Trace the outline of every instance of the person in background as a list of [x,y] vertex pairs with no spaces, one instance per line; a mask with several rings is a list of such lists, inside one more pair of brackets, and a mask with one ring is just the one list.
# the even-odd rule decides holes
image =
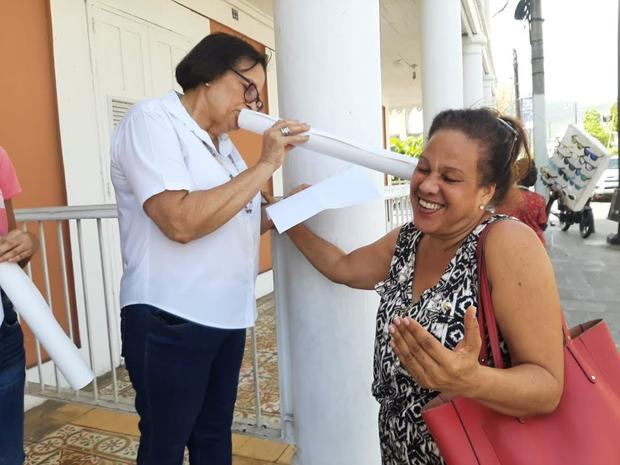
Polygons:
[[547,226],[548,217],[547,212],[547,204],[545,198],[541,195],[535,192],[530,191],[529,188],[535,185],[538,175],[538,171],[534,162],[528,158],[520,158],[516,163],[516,177],[518,181],[510,188],[505,198],[500,204],[496,205],[494,209],[496,213],[514,217],[531,227],[544,245],[546,244],[544,233]]
[[[435,117],[429,131],[429,139],[412,176],[410,194],[414,219],[369,245],[347,253],[319,237],[303,224],[288,230],[289,237],[315,268],[330,280],[358,289],[376,290],[381,298],[376,321],[373,394],[380,404],[379,429],[383,465],[443,465],[444,461],[422,418],[422,408],[439,393],[472,398],[501,413],[517,417],[545,414],[553,411],[559,403],[563,388],[563,352],[560,305],[553,269],[544,248],[532,230],[521,223],[490,211],[494,204],[501,203],[514,182],[514,162],[527,145],[525,131],[516,120],[487,109],[446,110]],[[510,362],[508,369],[497,369],[478,361],[481,342],[475,307],[479,305],[479,284],[476,250],[484,228],[491,228],[486,237],[485,260],[495,313],[502,340],[502,357]]]
[[260,234],[271,228],[262,208],[260,190],[282,164],[289,149],[308,140],[306,124],[283,119],[264,133],[260,161],[249,169],[228,135],[239,128],[237,122],[241,109],[261,110],[263,106],[259,92],[266,82],[266,56],[238,37],[220,33],[205,37],[177,64],[176,78],[184,93],[171,92],[163,97],[138,103],[122,118],[113,137],[111,149],[111,175],[116,193],[124,268],[120,289],[122,352],[136,396],[135,405],[140,418],[140,440],[137,463],[141,465],[180,465],[187,445],[191,465],[230,465],[232,459],[231,428],[247,328],[254,325],[256,318],[255,284],[258,268]]
[[[1,290],[2,304],[0,312],[0,465],[21,465],[25,459],[23,445],[24,423],[25,354],[22,331],[12,304]],[[24,268],[39,246],[37,238],[32,234],[17,228],[11,199],[22,192],[14,168],[5,150],[0,146],[0,263],[4,262],[17,263]]]

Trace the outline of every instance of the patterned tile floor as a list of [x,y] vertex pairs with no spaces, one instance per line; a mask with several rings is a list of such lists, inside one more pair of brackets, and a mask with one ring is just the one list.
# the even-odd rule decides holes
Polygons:
[[[47,401],[41,406],[26,412],[25,438],[27,458],[26,465],[80,465],[89,464],[106,465],[135,463],[139,434],[136,415],[102,409],[80,404],[65,404],[54,401]],[[268,426],[276,429],[280,427],[279,410],[279,394],[274,295],[270,294],[257,301],[259,316],[255,329],[256,333],[259,370],[259,384],[261,396],[261,411],[264,423]],[[291,464],[295,448],[282,443],[234,434],[233,439],[233,465]],[[241,371],[235,415],[235,420],[244,423],[255,423],[254,373],[252,359],[253,340],[248,331],[245,354]],[[116,372],[116,385],[120,403],[133,405],[134,395],[126,370],[120,367]],[[109,374],[98,379],[99,392],[102,399],[113,400],[113,377]]]
[[71,424],[66,424],[43,438],[40,442],[29,445],[26,449],[26,465],[44,465],[94,463],[105,465],[131,463],[135,463],[138,445],[137,438],[112,432],[103,431]]
[[[270,428],[279,429],[280,425],[278,371],[274,293],[257,300],[258,312],[259,316],[255,327],[257,343],[257,353],[259,369],[259,386],[261,398],[261,411],[263,423]],[[255,424],[256,410],[254,390],[254,372],[252,358],[252,350],[253,344],[251,332],[247,331],[246,348],[241,370],[235,414],[235,420],[244,423]],[[134,394],[127,372],[124,368],[119,368],[116,373],[117,378],[116,383],[119,400],[122,404],[133,405],[134,399]],[[111,375],[107,375],[99,379],[99,387],[101,398],[113,401],[113,384]]]
[[[48,401],[41,406],[27,412],[25,425],[26,457],[25,465],[79,465],[86,464],[109,465],[135,464],[138,445],[137,416],[78,404],[64,404],[54,401]],[[237,435],[233,435],[233,465],[245,465],[290,464],[294,453],[294,447],[285,444]],[[183,463],[188,464],[187,453]]]

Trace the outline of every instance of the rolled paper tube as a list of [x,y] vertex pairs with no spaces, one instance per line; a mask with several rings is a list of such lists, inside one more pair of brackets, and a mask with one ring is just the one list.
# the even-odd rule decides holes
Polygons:
[[[303,148],[309,150],[358,165],[408,180],[410,179],[417,163],[415,159],[380,148],[370,148],[327,133],[316,129],[311,129],[308,133],[310,137],[309,141],[303,145]],[[277,118],[261,113],[245,109],[240,112],[237,125],[241,128],[261,135],[276,122]]]
[[77,348],[68,337],[55,319],[48,305],[37,288],[17,264],[4,262],[0,266],[0,286],[14,305],[16,310],[24,320],[60,370],[73,389],[81,389],[93,380],[94,376],[91,370],[81,357]]

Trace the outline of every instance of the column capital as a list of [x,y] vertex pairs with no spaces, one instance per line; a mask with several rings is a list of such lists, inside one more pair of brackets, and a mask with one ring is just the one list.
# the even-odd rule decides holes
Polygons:
[[487,45],[488,41],[484,34],[475,34],[471,36],[469,35],[463,35],[462,44],[463,42],[463,51],[466,53],[478,53],[483,47]]

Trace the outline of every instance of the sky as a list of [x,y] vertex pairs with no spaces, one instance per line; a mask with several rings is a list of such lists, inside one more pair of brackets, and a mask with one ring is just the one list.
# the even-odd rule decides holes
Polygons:
[[[618,22],[618,0],[542,0],[544,53],[545,59],[545,82],[547,99],[571,101],[581,106],[616,102],[618,88],[617,78],[618,40],[617,32]],[[497,13],[506,4],[506,0],[491,0],[492,42],[493,57],[499,84],[512,83],[512,49],[517,48],[519,59],[521,96],[531,96],[531,74],[529,37],[526,23],[514,20],[513,15],[518,0],[510,0],[504,11]]]

